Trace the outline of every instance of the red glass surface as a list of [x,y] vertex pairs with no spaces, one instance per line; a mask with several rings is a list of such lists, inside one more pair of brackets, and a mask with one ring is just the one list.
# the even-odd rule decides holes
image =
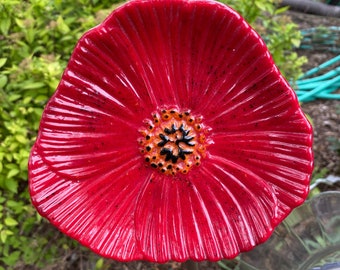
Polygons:
[[[195,260],[216,260],[233,257],[265,241],[276,227],[293,209],[304,201],[308,193],[313,164],[311,127],[300,108],[295,94],[275,66],[263,41],[237,13],[224,5],[213,1],[151,0],[147,1],[131,1],[114,11],[103,23],[86,33],[78,42],[56,92],[44,110],[38,136],[29,160],[29,185],[32,201],[39,213],[66,234],[103,256],[122,261],[142,259],[157,262]],[[151,113],[164,107],[188,110],[194,115],[201,115],[205,125],[210,127],[209,136],[210,144],[200,166],[194,168],[187,174],[165,175],[146,164],[137,143],[144,120],[150,118]]]

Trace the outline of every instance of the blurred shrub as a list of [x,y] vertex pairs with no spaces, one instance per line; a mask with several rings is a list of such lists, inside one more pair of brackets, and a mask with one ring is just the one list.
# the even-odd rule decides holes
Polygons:
[[43,229],[44,225],[30,204],[27,188],[27,162],[30,149],[35,139],[43,107],[56,88],[71,52],[80,36],[87,30],[102,21],[112,9],[113,0],[33,0],[29,1],[15,0],[0,0],[0,146],[0,270],[29,265],[42,266],[56,258],[59,252],[66,249],[72,242],[65,239],[52,244],[50,239],[54,239],[54,235],[47,235]]
[[[73,245],[72,241],[46,229],[46,225],[37,214],[30,203],[27,188],[27,162],[30,149],[35,139],[42,112],[44,106],[55,90],[72,51],[77,41],[83,33],[100,22],[112,11],[114,0],[35,0],[28,1],[15,0],[0,0],[0,158],[0,270],[29,266],[39,269],[48,264],[52,263]],[[304,60],[298,57],[292,50],[293,46],[298,46],[301,38],[296,26],[286,17],[281,15],[286,10],[282,9],[276,9],[273,1],[224,0],[224,2],[232,6],[242,14],[265,38],[276,62],[288,79],[293,81],[301,72],[300,67]]]
[[299,57],[295,51],[293,50],[299,46],[302,39],[302,35],[297,26],[286,13],[288,7],[278,8],[278,2],[281,0],[219,0],[222,2],[230,6],[240,13],[255,30],[259,33],[266,43],[276,64],[287,80],[293,83],[302,75],[302,65],[307,62],[307,58],[303,56]]

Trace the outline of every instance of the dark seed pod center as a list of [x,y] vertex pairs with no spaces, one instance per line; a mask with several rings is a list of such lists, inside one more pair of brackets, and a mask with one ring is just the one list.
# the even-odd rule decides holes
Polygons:
[[201,158],[205,156],[207,130],[201,122],[202,119],[199,117],[195,118],[188,112],[181,113],[173,109],[171,110],[162,110],[161,114],[155,113],[153,115],[153,120],[146,120],[147,127],[140,130],[140,131],[144,138],[140,138],[139,143],[141,146],[141,151],[145,156],[145,161],[150,164],[151,167],[156,168],[163,173],[174,175],[178,172],[187,173],[194,165],[199,167]]

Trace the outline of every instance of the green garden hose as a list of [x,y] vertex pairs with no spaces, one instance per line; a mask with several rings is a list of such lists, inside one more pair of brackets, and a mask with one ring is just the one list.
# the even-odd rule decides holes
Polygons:
[[[310,70],[304,74],[301,78],[296,81],[297,91],[296,91],[298,98],[300,102],[305,102],[312,101],[318,98],[327,99],[336,99],[340,100],[340,94],[333,93],[340,88],[340,55],[335,57],[317,67]],[[321,75],[315,76],[313,75],[318,74],[327,68],[336,64],[338,64],[339,66]]]
[[310,49],[316,51],[329,51],[335,53],[339,53],[339,55],[308,71],[295,82],[297,95],[300,102],[308,102],[317,99],[333,99],[340,100],[340,77],[340,27],[321,27],[319,28],[313,28],[305,30],[302,30],[303,39],[301,43],[300,49]]

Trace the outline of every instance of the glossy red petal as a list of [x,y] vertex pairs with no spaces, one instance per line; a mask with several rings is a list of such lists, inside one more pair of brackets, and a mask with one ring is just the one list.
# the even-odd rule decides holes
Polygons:
[[[65,73],[55,95],[50,101],[45,109],[41,122],[37,148],[43,159],[56,171],[69,178],[75,178],[78,180],[107,172],[128,161],[138,153],[136,146],[136,140],[139,135],[138,128],[141,124],[135,126],[131,120],[136,117],[129,107],[126,103],[122,104],[116,100],[114,96],[97,87],[93,81],[89,82],[79,77],[81,72],[76,75],[77,69],[73,67],[72,71],[68,69]],[[87,71],[87,76],[90,76],[91,72]]]
[[[266,181],[274,188],[278,201],[280,212],[279,222],[286,217],[293,208],[301,204],[308,195],[310,176],[313,169],[312,138],[312,130],[298,107],[294,94],[288,95],[284,91],[286,84],[279,80],[275,85],[275,91],[281,90],[282,94],[265,102],[266,91],[261,88],[257,91],[258,93],[250,99],[239,103],[222,115],[211,118],[214,131],[212,137],[215,143],[210,147],[209,152],[213,157],[218,159],[222,158],[236,163],[257,175]],[[245,109],[249,110],[246,114]]]
[[276,197],[271,187],[263,179],[259,179],[251,172],[246,173],[243,168],[217,161],[203,166],[201,170],[189,174],[185,177],[160,177],[156,174],[150,177],[141,192],[138,206],[136,210],[136,219],[137,237],[141,244],[141,248],[147,259],[163,262],[170,260],[183,261],[188,259],[197,260],[210,260],[214,261],[224,258],[233,258],[241,251],[248,250],[268,238],[277,217],[277,206]]
[[135,207],[142,182],[138,177],[147,178],[147,172],[135,164],[131,169],[123,170],[116,174],[111,172],[97,177],[89,181],[75,181],[68,179],[52,170],[43,160],[34,148],[31,154],[29,166],[30,170],[29,176],[30,180],[30,192],[32,201],[41,215],[48,218],[48,220],[66,234],[72,237],[101,255],[123,261],[127,261],[139,259],[143,259],[143,254],[140,250],[135,237],[134,215]]

